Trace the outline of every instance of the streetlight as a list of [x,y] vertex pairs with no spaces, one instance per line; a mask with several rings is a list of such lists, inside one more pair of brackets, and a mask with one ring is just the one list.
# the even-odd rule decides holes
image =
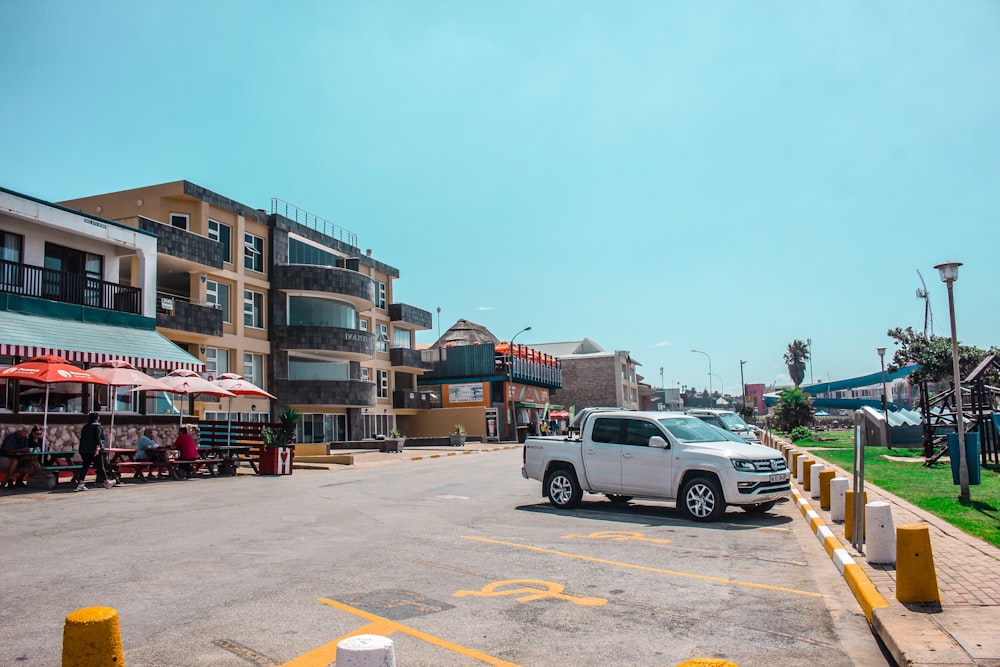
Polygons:
[[703,351],[692,349],[691,352],[696,353],[704,354],[708,358],[709,372],[709,396],[713,395],[712,394],[712,387],[711,383],[712,373],[711,357],[708,353]]
[[664,389],[664,369],[661,365],[661,367],[659,367],[659,372],[661,379],[661,390]]
[[939,271],[939,278],[946,283],[948,295],[952,342],[953,370],[956,405],[956,427],[959,451],[959,466],[960,502],[964,504],[970,502],[969,479],[965,442],[961,381],[956,329],[955,313],[953,291],[953,284],[958,278],[958,268],[963,264],[959,262],[947,262],[935,266]]
[[[882,406],[885,418],[888,438],[888,428],[889,424],[887,402],[888,404],[888,398],[884,357],[886,351],[886,347],[878,347],[877,351],[880,358],[882,377]],[[889,445],[888,441],[886,444]]]
[[809,358],[810,380],[810,384],[814,384],[813,373],[813,365],[811,347],[811,342],[812,344],[811,338],[807,338],[807,347]]
[[512,336],[509,342],[508,372],[507,395],[510,401],[510,408],[508,426],[508,430],[509,440],[513,441],[517,440],[515,424],[515,414],[513,382],[514,341],[520,334],[531,330],[532,326],[527,326]]
[[745,412],[746,406],[746,387],[744,377],[743,368],[747,361],[745,360],[740,360],[741,389],[741,406]]
[[440,329],[441,321],[440,323],[441,310],[442,310],[440,306],[439,305],[436,309],[437,315],[437,327],[438,339],[440,339],[441,334]]

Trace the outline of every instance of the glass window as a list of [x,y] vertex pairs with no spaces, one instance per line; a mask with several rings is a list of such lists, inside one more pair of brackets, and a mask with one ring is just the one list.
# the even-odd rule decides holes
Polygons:
[[288,363],[288,379],[293,380],[349,380],[349,363],[340,361],[320,361],[312,359],[290,357]]
[[220,242],[223,247],[223,260],[228,263],[232,261],[231,254],[231,226],[212,220],[208,220],[208,237],[213,240]]
[[244,290],[244,326],[252,328],[261,329],[265,328],[264,323],[264,294],[251,290]]
[[0,230],[0,285],[6,290],[17,287],[21,287],[22,281],[22,269],[21,265],[23,245],[23,236]]
[[386,283],[377,281],[376,283],[377,287],[376,294],[375,307],[384,310],[386,309]]
[[337,327],[351,329],[357,329],[357,314],[353,307],[348,304],[330,299],[305,296],[289,296],[288,301],[288,325],[297,326],[310,326]]
[[249,233],[244,233],[244,268],[261,273],[265,273],[264,264],[264,239]]
[[244,360],[243,375],[246,380],[258,386],[263,387],[263,368],[264,356],[259,354],[249,353],[244,353]]
[[361,379],[366,382],[371,381],[370,374],[370,369],[362,366],[361,371]]
[[378,379],[378,387],[377,392],[378,398],[388,398],[389,394],[389,374],[387,370],[380,370],[377,371]]
[[189,218],[188,214],[172,213],[170,215],[170,223],[173,227],[185,230],[189,230]]
[[654,436],[658,436],[663,437],[663,434],[654,423],[633,419],[627,420],[626,444],[636,446],[648,446],[649,439]]
[[405,348],[409,349],[411,346],[411,336],[409,330],[401,328],[394,328],[392,334],[392,347],[397,348]]
[[369,331],[369,324],[368,320],[364,319],[360,319],[359,322],[359,329],[366,332]]
[[718,429],[694,417],[661,418],[660,422],[672,436],[682,443],[693,442],[715,442],[725,439]]
[[229,285],[211,280],[208,280],[206,284],[206,302],[222,310],[223,314],[223,321],[227,323],[231,322],[229,298]]
[[205,357],[206,373],[217,378],[221,374],[229,372],[229,351],[225,349],[220,348],[206,347]]
[[306,265],[336,267],[340,265],[341,257],[334,253],[303,242],[293,237],[289,237],[289,264],[294,265]]
[[388,346],[388,325],[379,323],[375,323],[376,347],[376,352],[387,352]]
[[302,418],[298,425],[297,442],[302,443],[315,443],[347,441],[346,415],[339,414],[307,413],[302,415]]
[[592,432],[592,438],[593,442],[606,443],[621,443],[621,420],[614,418],[596,418]]

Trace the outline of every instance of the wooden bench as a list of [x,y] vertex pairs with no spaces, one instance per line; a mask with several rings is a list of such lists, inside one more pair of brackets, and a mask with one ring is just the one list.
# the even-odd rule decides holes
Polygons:
[[132,470],[134,479],[144,481],[147,479],[143,474],[144,472],[148,473],[152,472],[154,468],[166,468],[165,464],[148,461],[118,461],[108,467],[114,469],[113,473],[109,468],[109,476],[113,476],[119,481],[121,481],[121,470]]
[[[207,470],[211,476],[217,476],[216,467],[223,463],[224,459],[220,458],[199,458],[197,459],[175,459],[171,461],[172,466],[175,476],[182,479],[198,473],[203,468]],[[185,470],[185,466],[190,466],[191,470],[190,474],[186,473],[180,474]]]

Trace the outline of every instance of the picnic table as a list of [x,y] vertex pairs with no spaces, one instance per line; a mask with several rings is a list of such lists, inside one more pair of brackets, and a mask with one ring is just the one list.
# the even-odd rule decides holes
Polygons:
[[198,445],[199,457],[220,459],[219,474],[224,475],[236,475],[241,463],[248,463],[256,474],[257,470],[256,460],[250,455],[251,445],[233,445],[209,444],[207,445]]

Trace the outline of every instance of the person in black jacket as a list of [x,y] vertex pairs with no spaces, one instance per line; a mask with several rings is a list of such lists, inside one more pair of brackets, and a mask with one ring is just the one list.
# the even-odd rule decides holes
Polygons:
[[99,414],[92,411],[88,416],[88,422],[81,431],[79,446],[79,452],[82,459],[81,467],[76,482],[77,482],[76,491],[88,491],[84,481],[92,465],[94,465],[98,483],[103,483],[105,489],[113,487],[116,482],[108,479],[104,462],[104,450],[105,436],[102,427],[99,422]]

